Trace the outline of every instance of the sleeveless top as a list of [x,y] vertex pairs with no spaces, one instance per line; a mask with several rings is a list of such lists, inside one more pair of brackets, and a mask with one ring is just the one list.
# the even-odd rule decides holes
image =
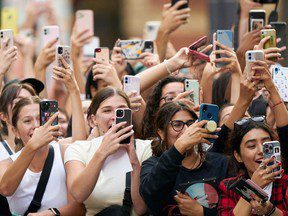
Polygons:
[[[38,212],[54,207],[54,208],[58,208],[63,206],[67,204],[66,175],[62,158],[59,144],[56,142],[51,142],[50,145],[52,145],[54,149],[54,160],[48,183],[41,203],[41,207]],[[42,172],[36,173],[32,172],[31,170],[27,169],[24,175],[22,180],[17,189],[13,195],[7,198],[10,207],[11,213],[18,215],[23,215],[28,208],[33,198],[38,183]],[[14,161],[18,158],[22,151],[20,151],[10,157]]]

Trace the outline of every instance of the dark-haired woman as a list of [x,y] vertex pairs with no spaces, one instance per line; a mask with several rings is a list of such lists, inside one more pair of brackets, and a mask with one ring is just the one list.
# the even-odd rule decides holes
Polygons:
[[[218,209],[220,215],[276,215],[287,215],[288,209],[288,193],[287,189],[288,185],[288,178],[283,169],[276,172],[272,170],[281,165],[278,162],[271,166],[267,166],[268,163],[273,161],[273,158],[263,160],[263,143],[269,141],[274,141],[278,139],[273,130],[269,126],[264,123],[264,118],[249,118],[236,122],[230,140],[232,159],[236,173],[240,173],[238,177],[223,180],[220,185],[221,197],[219,204]],[[288,140],[287,136],[288,130],[288,114],[284,104],[272,80],[267,64],[264,62],[258,61],[251,69],[259,71],[261,75],[253,76],[252,79],[256,85],[260,81],[264,82],[265,87],[269,92],[278,132],[281,148],[282,160],[282,167],[287,171],[287,161],[286,163]],[[259,186],[265,190],[269,197],[268,201],[261,205],[260,199],[256,198],[249,203],[227,188],[239,177],[252,180]],[[237,102],[232,112],[246,112],[241,104]],[[283,178],[273,178],[281,173]]]
[[[166,103],[159,111],[157,115],[155,128],[157,132],[157,139],[153,140],[152,145],[153,156],[142,163],[141,176],[140,192],[152,215],[166,215],[179,210],[183,215],[216,215],[217,198],[216,188],[222,179],[227,178],[227,169],[228,165],[226,157],[220,154],[209,152],[203,152],[201,143],[210,143],[207,139],[211,138],[216,139],[217,135],[210,134],[208,130],[202,127],[208,122],[206,121],[196,122],[197,116],[187,104],[182,101]],[[215,187],[211,190],[216,193],[204,191],[205,186],[201,188],[197,196],[191,197],[182,193],[175,191],[181,191],[181,184],[202,180],[203,185],[211,185],[202,179],[209,180],[215,177]],[[194,199],[199,199],[203,206],[202,206]]]

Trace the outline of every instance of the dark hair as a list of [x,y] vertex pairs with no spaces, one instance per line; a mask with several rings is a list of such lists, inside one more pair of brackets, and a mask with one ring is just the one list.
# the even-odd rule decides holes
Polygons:
[[213,91],[212,92],[212,104],[215,104],[218,105],[220,108],[228,101],[225,99],[226,91],[230,90],[228,88],[231,77],[231,73],[225,73],[221,75],[215,80],[214,81],[212,87]]
[[87,111],[87,117],[88,119],[91,115],[96,113],[101,103],[105,100],[115,95],[118,95],[124,98],[127,103],[127,104],[130,109],[130,101],[126,93],[119,89],[116,89],[111,87],[107,87],[96,93],[96,94],[93,98],[91,103]]
[[93,75],[92,70],[90,70],[87,76],[85,87],[85,91],[86,99],[92,99],[92,95],[90,87],[92,86],[96,89],[98,88],[98,84],[96,80],[95,82],[93,79]]
[[156,115],[159,109],[160,98],[162,97],[162,90],[167,84],[175,82],[179,82],[184,84],[185,79],[186,78],[169,76],[159,81],[155,87],[147,102],[145,111],[143,119],[142,134],[142,139],[147,139],[152,138],[155,133],[155,122]]
[[[34,89],[33,88],[30,84],[22,83],[12,83],[3,90],[0,97],[0,112],[8,116],[8,106],[13,104],[13,100],[17,98],[20,93],[21,90],[24,89],[26,90],[33,96],[37,95]],[[8,129],[6,123],[6,122],[1,120],[2,127],[1,125],[0,129],[0,133],[3,133],[4,135],[8,135]]]
[[151,147],[153,155],[159,157],[167,150],[171,147],[167,144],[167,130],[169,123],[175,114],[182,110],[187,112],[191,115],[194,120],[198,119],[197,115],[195,113],[191,108],[185,101],[181,100],[180,101],[174,102],[168,102],[163,105],[158,112],[156,118],[155,124],[154,126],[156,131],[160,130],[164,132],[165,136],[163,140],[162,140],[157,132],[155,132],[154,139],[152,142]]
[[261,122],[249,121],[242,126],[238,129],[237,130],[233,130],[230,134],[229,141],[228,143],[230,144],[228,153],[231,157],[230,160],[230,164],[231,168],[230,171],[234,174],[240,173],[246,175],[248,175],[247,170],[244,164],[237,161],[234,155],[234,151],[236,151],[240,156],[240,147],[243,137],[250,131],[254,129],[260,129],[268,133],[272,140],[278,140],[278,137],[276,133],[271,129],[269,127],[266,123]]
[[[17,123],[19,119],[19,115],[21,111],[23,108],[24,107],[31,104],[40,104],[41,100],[38,96],[31,96],[33,97],[24,98],[20,99],[15,105],[12,110],[12,126],[15,128],[17,128]],[[19,139],[15,138],[16,150],[17,151],[18,149],[18,151],[23,147],[23,143],[21,139]]]

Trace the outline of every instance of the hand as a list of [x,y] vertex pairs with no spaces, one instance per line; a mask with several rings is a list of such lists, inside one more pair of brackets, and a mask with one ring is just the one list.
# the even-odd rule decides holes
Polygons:
[[127,62],[124,55],[123,56],[121,47],[118,47],[118,42],[119,44],[120,39],[118,39],[115,44],[112,51],[111,57],[111,61],[112,61],[115,68],[117,72],[119,77],[121,77],[121,76],[126,69],[127,65]]
[[17,47],[15,46],[8,48],[7,49],[7,44],[8,44],[10,39],[9,38],[1,42],[0,53],[0,76],[4,76],[9,70],[13,62],[17,60]]
[[77,30],[76,25],[74,25],[71,37],[71,53],[74,57],[78,58],[84,45],[89,43],[91,40],[93,36],[94,35],[89,34],[89,29],[84,30],[80,32],[77,32]]
[[43,211],[34,213],[29,213],[28,216],[54,216],[54,213],[53,212],[49,210],[47,210]]
[[74,74],[69,65],[61,55],[60,56],[60,60],[62,63],[64,67],[56,67],[58,66],[53,67],[53,74],[52,78],[65,84],[66,87],[68,91],[69,92],[71,93],[75,91],[79,91],[79,88],[76,81]]
[[258,197],[257,196],[250,201],[250,206],[251,204],[252,209],[251,213],[253,214],[260,215],[265,215],[267,214],[272,210],[273,206],[271,202],[269,201],[266,202],[262,204],[261,202],[262,200]]
[[275,58],[277,63],[278,60],[279,61],[280,61],[281,53],[279,53],[283,51],[287,48],[285,47],[279,48],[275,47],[271,47],[267,49],[264,49],[264,46],[266,42],[270,40],[270,36],[267,36],[261,40],[259,44],[254,46],[254,50],[263,50],[265,55],[265,62],[270,65],[274,65],[275,63],[275,61],[269,60],[270,59]]
[[57,140],[57,137],[63,135],[61,134],[63,133],[59,132],[60,126],[58,125],[52,126],[53,121],[58,117],[59,113],[58,112],[51,116],[51,117],[44,125],[39,127],[35,129],[32,136],[28,142],[27,146],[28,145],[32,147],[32,149],[37,150],[43,147],[44,146],[48,145],[51,141],[56,140]]
[[239,46],[236,52],[241,56],[244,56],[247,50],[253,50],[254,46],[260,43],[261,39],[261,29],[257,29],[252,31],[251,31],[244,34],[242,39],[243,40],[239,41]]
[[178,205],[181,215],[194,216],[203,215],[203,208],[196,200],[192,199],[189,195],[183,194],[177,191],[177,195],[174,196],[175,201],[179,204]]
[[122,85],[121,82],[118,77],[117,72],[115,68],[112,64],[103,62],[104,61],[94,59],[94,61],[96,64],[92,67],[93,75],[93,79],[94,81],[98,79],[100,79],[106,82],[108,85],[113,86],[117,88],[122,89]]
[[275,177],[278,175],[283,174],[284,170],[283,169],[276,172],[273,172],[273,170],[277,168],[282,164],[280,163],[276,163],[270,166],[267,166],[268,163],[270,163],[274,162],[274,158],[273,157],[263,160],[261,164],[253,174],[251,178],[252,181],[256,184],[262,188],[266,187],[268,185],[272,182],[273,182]]
[[35,26],[38,18],[44,13],[45,9],[45,7],[39,7],[38,3],[34,1],[29,1],[26,8],[25,13],[26,17],[24,21],[23,27],[29,29],[33,29]]
[[167,68],[169,68],[170,71],[173,72],[182,68],[190,67],[192,66],[194,61],[196,60],[194,56],[190,55],[189,54],[189,48],[185,47],[186,48],[181,48],[173,57],[168,60],[167,60],[166,64]]
[[51,2],[52,1],[48,1],[44,3],[42,1],[42,7],[44,7],[44,13],[46,14],[47,22],[48,25],[57,25],[57,17],[55,11],[56,13],[56,9],[53,6]]
[[125,145],[131,164],[133,168],[134,171],[135,167],[137,169],[141,168],[140,163],[137,156],[136,151],[134,144],[134,135],[132,135],[130,141],[131,142],[127,145]]
[[18,36],[15,36],[14,39],[15,44],[16,44],[24,58],[26,57],[32,59],[33,59],[35,52],[35,41],[30,38]]
[[132,131],[133,125],[120,129],[127,123],[125,122],[121,122],[121,123],[114,125],[106,132],[104,136],[101,144],[98,150],[96,151],[98,152],[106,158],[110,155],[115,153],[122,145],[123,148],[123,144],[120,144],[120,142],[133,135],[134,133],[133,129]]
[[251,78],[252,82],[253,81],[263,82],[266,89],[269,91],[275,88],[275,85],[272,78],[271,73],[266,62],[260,61],[256,61],[252,66],[252,72],[253,76]]
[[182,10],[177,10],[179,7],[187,3],[187,1],[185,1],[181,0],[171,7],[171,5],[170,3],[163,6],[162,15],[162,20],[159,30],[164,32],[168,34],[170,34],[176,30],[182,25],[188,22],[187,20],[190,16],[190,14],[189,14],[191,10],[190,8],[180,9]]
[[242,76],[242,79],[240,83],[240,92],[238,100],[241,101],[245,104],[249,105],[253,99],[257,90],[256,83],[246,79],[246,74],[245,72]]
[[158,64],[160,64],[160,60],[158,54],[155,54],[146,52],[141,54],[140,53],[139,59],[140,57],[140,62],[147,68],[153,67],[154,66]]
[[138,112],[141,108],[143,99],[140,94],[139,96],[137,93],[137,92],[131,92],[126,95],[129,97],[131,108],[133,111]]
[[55,59],[55,54],[56,50],[55,46],[56,42],[60,39],[57,38],[50,42],[43,48],[42,49],[35,63],[35,70],[43,70],[47,68]]
[[[217,139],[218,137],[217,135],[213,135],[206,129],[202,127],[209,121],[205,120],[201,120],[203,121],[193,123],[192,125],[188,127],[182,135],[176,140],[174,147],[182,154],[189,150],[196,145],[201,143],[205,143],[211,145],[211,143],[206,139]],[[220,131],[220,128],[217,128],[216,132]]]
[[173,100],[174,102],[176,101],[183,100],[187,100],[188,104],[189,102],[193,104],[192,107],[194,107],[194,103],[189,99],[186,98],[195,91],[191,90],[188,90],[190,91],[186,91],[178,94]]
[[240,4],[241,12],[245,17],[248,17],[249,15],[249,11],[253,9],[262,7],[263,6],[259,3],[254,2],[251,0],[240,0]]
[[228,63],[228,64],[222,67],[218,70],[217,69],[217,73],[225,73],[227,72],[236,73],[240,75],[242,74],[242,72],[236,53],[230,48],[221,44],[217,41],[214,41],[214,45],[220,48],[220,50],[216,50],[212,53],[216,56],[218,54],[226,55],[225,57],[215,58],[213,62],[214,63]]

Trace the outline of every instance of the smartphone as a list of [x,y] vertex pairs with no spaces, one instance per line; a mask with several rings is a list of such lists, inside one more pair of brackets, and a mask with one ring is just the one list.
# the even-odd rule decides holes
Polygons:
[[135,76],[127,75],[125,75],[123,79],[123,89],[126,94],[128,94],[132,92],[137,92],[137,95],[140,95],[140,78]]
[[[126,108],[122,108],[120,109],[116,109],[115,113],[116,117],[116,124],[123,122],[127,122],[122,128],[129,126],[132,124],[132,113],[131,109]],[[129,144],[130,142],[130,137],[129,137],[124,140],[119,143],[121,144]]]
[[[246,64],[246,76],[249,81],[251,78],[252,67],[253,63],[260,60],[260,61],[264,61],[264,52],[261,50],[250,50],[245,53]],[[263,87],[263,83],[261,83],[258,85],[258,89],[262,88]]]
[[190,100],[195,104],[193,105],[198,106],[200,102],[199,91],[200,88],[198,80],[192,79],[185,79],[185,87],[184,85],[185,91],[188,91],[193,90],[193,94],[192,92],[190,95],[186,98]]
[[[43,100],[45,101],[41,101],[39,106],[40,108],[40,124],[41,126],[45,124],[50,118],[52,116],[57,112],[58,112],[58,102],[53,100]],[[52,124],[53,126],[58,125],[58,116],[53,122]]]
[[84,45],[83,48],[83,56],[86,57],[93,58],[94,56],[94,54],[95,48],[100,47],[100,38],[95,36],[94,35],[90,43]]
[[207,55],[203,53],[198,52],[197,49],[203,46],[207,43],[207,36],[204,36],[202,37],[195,42],[189,46],[189,54],[194,56],[195,58],[209,62],[210,62],[210,57]]
[[[271,158],[271,157],[275,156],[275,158],[274,162],[268,164],[267,166],[270,166],[275,164],[276,163],[280,163],[281,161],[281,150],[279,141],[270,141],[268,142],[264,142],[263,145],[263,159]],[[275,172],[280,171],[282,168],[282,166],[280,166],[273,170],[273,172]],[[282,178],[282,174],[279,175],[274,178]]]
[[13,7],[3,7],[1,11],[1,29],[11,29],[14,33],[16,36],[18,33],[18,12],[17,8]]
[[140,54],[142,54],[144,46],[144,40],[121,40],[120,42],[119,40],[118,46],[121,47],[123,55],[125,56],[125,59],[131,60],[135,59],[139,59]]
[[85,30],[89,30],[89,34],[92,35],[94,35],[94,14],[92,10],[78,10],[76,13],[76,24],[77,32],[81,32]]
[[42,28],[42,32],[43,46],[45,46],[52,41],[56,39],[58,39],[58,41],[54,44],[59,45],[60,43],[60,31],[59,26],[55,25],[51,26],[45,26]]
[[264,10],[250,10],[249,13],[249,31],[250,31],[263,28],[265,25],[266,15],[266,11]]
[[263,4],[268,4],[275,3],[273,4],[277,3],[278,0],[254,0],[254,2],[255,2]]
[[274,29],[264,29],[262,30],[261,31],[261,37],[262,39],[268,36],[270,36],[270,40],[267,41],[264,45],[264,49],[266,49],[272,47],[276,47],[276,30]]
[[[199,122],[203,120],[213,121],[218,125],[219,107],[217,105],[211,104],[202,103],[200,106],[200,111]],[[207,144],[203,144],[202,146],[204,151],[205,151],[209,150],[212,146]],[[209,141],[213,144],[215,140],[213,139],[208,139],[208,141]],[[217,134],[215,133],[211,133],[215,135]],[[206,127],[206,126],[207,125],[203,126]]]
[[95,47],[94,54],[94,58],[97,60],[104,61],[105,63],[109,63],[109,48],[105,47],[100,48],[100,47],[96,48]]
[[146,40],[148,40],[152,41],[156,40],[159,28],[161,24],[161,21],[149,21],[145,23],[144,32],[144,37],[142,37]]
[[[228,47],[234,49],[233,43],[234,45],[233,38],[233,32],[230,30],[217,30],[216,35],[216,41],[217,41],[223,45]],[[220,68],[230,63],[216,63],[216,67],[219,68]],[[217,53],[216,58],[226,58],[227,56],[223,54],[218,54]],[[217,50],[221,49],[217,46],[216,49]]]
[[154,45],[153,41],[144,41],[144,46],[142,50],[143,54],[145,52],[153,53],[154,51]]
[[[280,48],[287,45],[287,38],[286,34],[287,30],[287,26],[286,22],[272,22],[269,24],[273,27],[272,28],[276,30],[276,38],[281,38],[281,40],[277,45],[278,48]],[[284,59],[288,59],[288,51],[286,50],[285,50],[281,52],[281,54]]]
[[61,61],[60,58],[61,55],[67,63],[68,64],[70,65],[71,60],[70,56],[71,50],[70,52],[70,47],[68,46],[57,45],[56,48],[56,56],[57,66],[60,67],[64,67],[64,66]]
[[260,187],[257,185],[251,180],[250,179],[246,180],[242,178],[239,178],[232,184],[228,187],[229,190],[233,190],[235,193],[239,195],[248,202],[250,202],[251,201],[253,197],[258,196],[262,201],[262,203],[265,203],[268,199],[269,198],[267,193]]
[[7,44],[7,48],[13,47],[14,45],[13,35],[13,31],[10,29],[2,29],[4,30],[0,30],[0,41],[3,42],[1,41],[6,41],[7,39],[8,38],[9,38],[9,42]]
[[273,66],[272,73],[273,81],[274,83],[277,88],[282,100],[285,102],[288,102],[288,68],[286,67],[275,66],[274,68]]
[[[189,0],[187,0],[187,3],[179,7],[178,10],[184,9],[189,7]],[[178,1],[181,1],[179,0],[172,0],[171,2],[171,6],[175,5]]]

